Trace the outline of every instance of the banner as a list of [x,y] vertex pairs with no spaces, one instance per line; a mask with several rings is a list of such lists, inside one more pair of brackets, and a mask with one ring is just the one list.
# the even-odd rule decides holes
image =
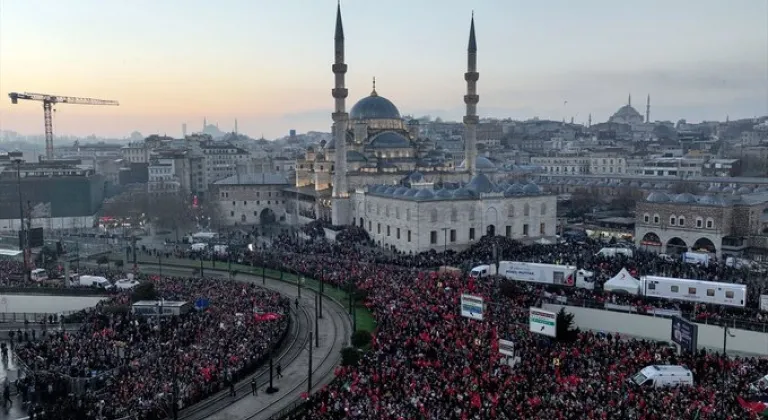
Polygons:
[[555,313],[553,312],[531,307],[529,317],[529,328],[531,332],[556,338],[556,327],[557,317]]
[[768,295],[760,295],[760,310],[768,312]]
[[694,352],[697,350],[698,329],[698,325],[679,317],[673,317],[671,325],[671,341],[679,345],[683,351]]
[[499,339],[499,353],[506,356],[514,357],[515,353],[515,346],[513,341]]
[[477,320],[483,320],[484,308],[484,302],[482,297],[465,294],[461,294],[461,316]]

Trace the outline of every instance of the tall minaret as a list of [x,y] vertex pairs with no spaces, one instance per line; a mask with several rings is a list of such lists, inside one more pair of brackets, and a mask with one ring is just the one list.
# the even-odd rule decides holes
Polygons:
[[588,117],[588,124],[587,126],[588,128],[591,127],[592,121],[592,117],[591,112]]
[[345,100],[349,94],[345,84],[345,74],[348,68],[345,63],[344,34],[340,6],[338,2],[335,31],[335,60],[332,68],[335,78],[335,87],[331,90],[335,103],[335,108],[332,115],[333,121],[333,131],[335,147],[335,156],[333,180],[332,224],[337,225],[345,225],[349,223],[348,217],[349,195],[347,181],[347,169],[346,135],[348,123],[348,116],[345,106]]
[[238,134],[238,122],[236,118],[234,121],[234,133],[237,134]]
[[631,92],[628,96],[628,106],[631,106]]
[[649,93],[647,97],[646,112],[645,121],[646,123],[650,123],[650,95]]
[[464,101],[466,105],[466,114],[463,119],[465,127],[465,166],[471,176],[476,175],[476,158],[477,154],[476,137],[477,125],[479,121],[477,114],[477,104],[479,100],[477,93],[476,84],[479,78],[479,74],[477,71],[477,51],[474,21],[474,13],[472,13],[468,47],[468,67],[464,77],[467,84],[467,93],[464,97]]

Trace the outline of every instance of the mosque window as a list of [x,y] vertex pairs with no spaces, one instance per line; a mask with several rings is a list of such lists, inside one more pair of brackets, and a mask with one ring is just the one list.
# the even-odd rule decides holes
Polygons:
[[528,203],[525,203],[524,206],[524,216],[527,217],[530,215],[530,207]]
[[436,209],[432,209],[430,213],[430,220],[432,223],[436,223],[438,220],[438,213]]
[[546,203],[542,203],[541,208],[541,215],[546,215],[547,213],[547,207]]
[[508,207],[508,218],[513,218],[515,215],[515,209],[514,205],[511,205],[511,203]]
[[469,220],[471,221],[475,220],[475,210],[472,206],[469,210]]
[[455,207],[451,209],[451,222],[457,222],[458,217],[457,216],[457,211]]

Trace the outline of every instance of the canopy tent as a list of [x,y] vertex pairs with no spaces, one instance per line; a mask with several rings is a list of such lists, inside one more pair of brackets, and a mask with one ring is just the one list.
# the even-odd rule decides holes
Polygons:
[[623,267],[619,273],[604,284],[604,290],[606,291],[622,293],[628,293],[636,295],[640,293],[640,281],[631,276],[631,274]]

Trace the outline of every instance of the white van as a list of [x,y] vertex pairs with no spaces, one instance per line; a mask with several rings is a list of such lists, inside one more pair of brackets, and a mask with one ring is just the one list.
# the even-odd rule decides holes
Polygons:
[[633,250],[628,248],[614,247],[603,247],[597,254],[598,256],[609,257],[615,257],[619,255],[622,255],[628,258],[633,258]]
[[497,274],[496,265],[489,265],[480,265],[473,268],[470,273],[470,276],[474,278],[480,278],[489,276]]
[[81,275],[77,284],[81,286],[95,287],[104,289],[108,290],[113,288],[112,284],[104,277],[87,275]]
[[39,268],[31,271],[30,276],[31,280],[39,282],[39,281],[43,281],[48,279],[48,276],[46,270],[41,268]]
[[195,243],[190,246],[190,250],[194,252],[201,252],[206,250],[208,246],[206,243]]
[[686,367],[678,365],[652,365],[644,368],[630,379],[630,382],[643,387],[657,387],[655,388],[674,386],[692,386],[694,379],[692,372]]

